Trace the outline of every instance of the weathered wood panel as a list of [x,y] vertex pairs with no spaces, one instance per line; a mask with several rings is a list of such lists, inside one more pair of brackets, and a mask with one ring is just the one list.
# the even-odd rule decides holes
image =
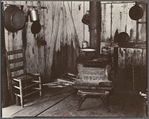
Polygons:
[[[89,34],[89,29],[88,25],[84,25],[83,23],[83,29],[84,27],[83,31],[83,35],[84,33],[83,38],[85,41],[88,41],[90,47],[90,34],[89,36],[90,32]],[[83,14],[87,13],[85,12],[89,10],[89,2],[87,1],[83,1]]]
[[[39,6],[44,6],[48,9],[39,9],[40,22],[42,26],[41,31],[36,35],[31,34],[31,28],[32,22],[31,24],[30,19],[28,15],[28,21],[26,24],[26,48],[27,70],[29,72],[38,72],[42,74],[44,82],[48,82],[51,81],[51,74],[53,69],[51,68],[55,66],[54,73],[59,72],[58,76],[62,74],[63,72],[68,71],[74,73],[76,64],[75,63],[76,58],[78,54],[78,47],[82,45],[82,41],[86,39],[89,43],[89,32],[88,26],[83,24],[81,20],[86,11],[89,10],[89,1],[47,1],[40,1],[42,2],[34,1],[6,1],[10,4],[23,5],[25,14],[27,11],[27,5],[32,6],[30,5]],[[101,36],[102,46],[114,40],[114,36],[117,29],[118,29],[118,33],[123,31],[127,32],[130,36],[130,40],[136,42],[136,21],[130,19],[129,14],[129,9],[134,5],[133,1],[132,3],[123,3],[119,4],[115,3],[102,3],[102,13]],[[21,30],[15,33],[12,33],[5,30],[5,35],[6,47],[8,51],[18,49],[23,46],[22,40],[24,37]],[[129,65],[131,61],[132,55],[133,50],[126,49],[126,55],[123,49],[119,55],[119,67],[123,68]],[[146,42],[146,30],[145,32],[146,24],[138,24],[139,31],[138,38],[138,42]],[[37,39],[46,40],[47,44],[46,46],[37,46]],[[139,53],[134,55],[136,59],[134,63],[141,65],[141,59],[137,57],[143,56]],[[146,12],[144,12],[144,17],[138,21],[145,22],[146,18]],[[139,5],[146,11],[144,5]],[[55,62],[53,66],[53,61]],[[146,57],[145,55],[142,57]],[[145,62],[145,60],[142,61]]]
[[108,42],[111,37],[111,31],[112,33],[111,29],[111,25],[112,27],[111,22],[111,14],[112,16],[111,11],[111,4],[101,4],[102,10],[101,8],[102,12],[101,10],[102,17],[101,26],[101,41],[104,42]]
[[83,40],[85,40],[84,37],[84,24],[82,22],[82,18],[84,14],[84,12],[83,14],[84,10],[83,5],[84,5],[82,0],[81,2],[76,1],[72,1],[72,15],[74,22],[75,27],[76,25],[76,30],[78,37],[80,45],[81,45]]

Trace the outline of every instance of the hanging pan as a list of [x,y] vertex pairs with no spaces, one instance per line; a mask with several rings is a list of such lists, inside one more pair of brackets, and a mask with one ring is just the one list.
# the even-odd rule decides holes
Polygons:
[[11,32],[15,32],[23,28],[23,27],[25,23],[25,19],[24,12],[23,11],[19,9],[20,8],[14,5],[11,5],[7,7],[4,13],[5,28],[9,31]]
[[41,24],[37,21],[35,23],[34,21],[31,27],[31,32],[34,34],[36,34],[40,32],[41,28]]
[[143,10],[137,3],[130,9],[129,14],[130,18],[134,20],[140,20],[138,19],[142,18],[143,14]]

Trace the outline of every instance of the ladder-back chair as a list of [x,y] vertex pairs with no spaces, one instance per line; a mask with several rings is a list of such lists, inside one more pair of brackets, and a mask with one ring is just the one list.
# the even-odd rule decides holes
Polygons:
[[27,73],[26,68],[26,61],[24,49],[23,48],[21,49],[12,51],[8,51],[7,54],[7,65],[9,81],[9,84],[11,88],[12,93],[16,98],[16,104],[19,105],[17,104],[21,103],[21,106],[24,107],[24,99],[38,92],[39,92],[39,95],[42,96],[42,85],[40,73]]

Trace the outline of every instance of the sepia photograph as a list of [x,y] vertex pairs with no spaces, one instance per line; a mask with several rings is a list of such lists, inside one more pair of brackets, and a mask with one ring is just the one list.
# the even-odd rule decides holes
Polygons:
[[148,1],[74,1],[9,1],[5,0],[1,2],[1,118],[50,118],[55,117],[64,118],[68,117],[81,118],[118,118],[144,118],[148,117],[148,73],[147,68],[148,64],[147,60],[148,19]]

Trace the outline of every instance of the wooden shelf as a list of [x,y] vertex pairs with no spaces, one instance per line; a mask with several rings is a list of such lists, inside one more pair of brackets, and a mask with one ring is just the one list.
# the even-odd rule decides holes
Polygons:
[[118,43],[119,48],[120,47],[127,48],[137,48],[146,49],[146,43]]

